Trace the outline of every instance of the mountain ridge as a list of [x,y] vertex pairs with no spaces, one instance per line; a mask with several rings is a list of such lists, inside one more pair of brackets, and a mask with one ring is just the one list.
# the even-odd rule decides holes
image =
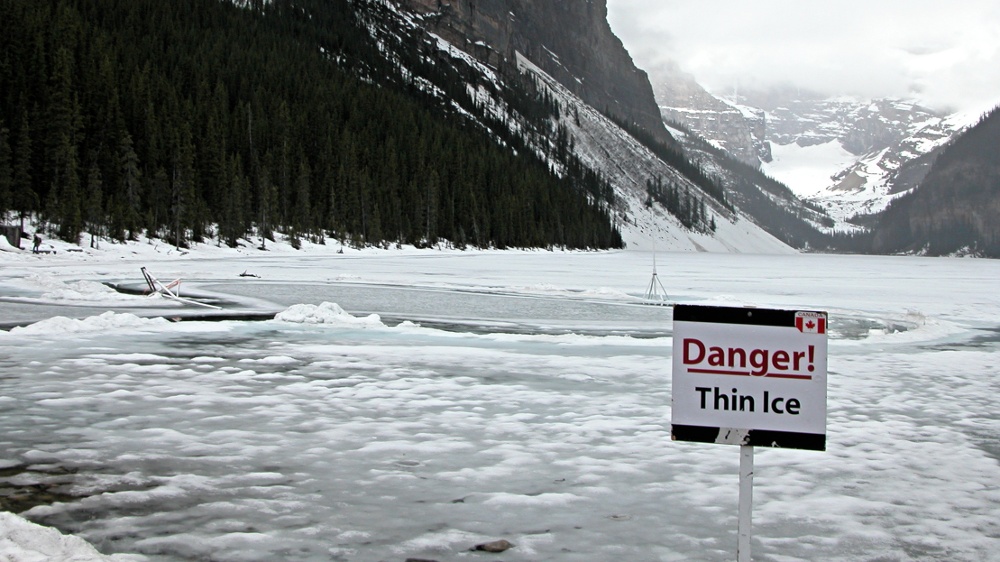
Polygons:
[[[551,159],[552,155],[567,152],[610,183],[614,189],[612,209],[628,247],[672,249],[686,251],[725,251],[786,252],[791,250],[744,215],[719,204],[687,175],[709,181],[691,166],[686,175],[664,162],[648,146],[659,147],[680,155],[680,148],[674,140],[669,148],[654,138],[647,138],[648,147],[632,135],[646,136],[641,128],[630,132],[602,111],[590,105],[518,50],[514,52],[515,67],[505,63],[495,66],[483,62],[435,33],[436,26],[424,27],[425,17],[419,13],[411,12],[400,2],[385,2],[395,8],[400,21],[433,37],[435,48],[460,64],[473,63],[468,70],[484,74],[485,79],[475,79],[465,71],[461,73],[468,84],[467,89],[477,91],[476,107],[471,112],[483,110],[495,117],[491,124],[481,123],[484,127],[532,130],[530,149],[549,161],[556,170],[565,170],[564,166]],[[508,81],[524,80],[556,109],[546,115],[540,129],[533,129],[502,96],[502,89],[486,92],[480,83],[501,80],[502,76]],[[648,205],[647,183],[657,177],[665,179],[686,194],[685,206],[671,211],[658,204]],[[388,29],[377,32],[381,45],[390,43],[397,32]],[[463,45],[475,45],[476,49],[485,52],[498,51],[491,46],[460,38]],[[711,230],[713,217],[718,234]],[[695,208],[699,216],[691,220]],[[503,130],[496,130],[495,134],[502,136]]]
[[1000,163],[997,159],[1000,142],[1000,105],[984,116],[973,126],[942,149],[919,186],[895,200],[880,214],[871,234],[870,250],[878,253],[907,252],[935,255],[971,255],[1000,258],[1000,226],[995,219],[1000,213]]
[[[762,168],[767,174],[786,183],[801,197],[829,213],[836,223],[827,232],[855,230],[862,226],[852,222],[856,216],[864,224],[864,216],[882,211],[895,198],[915,188],[923,178],[940,149],[974,123],[977,116],[962,113],[947,115],[922,107],[915,102],[895,99],[861,99],[850,97],[831,97],[790,87],[762,91],[748,90],[732,92],[735,99],[714,95],[700,86],[692,75],[685,73],[674,63],[666,63],[651,69],[660,108],[665,120],[678,122],[745,163]],[[806,165],[815,169],[806,175]],[[819,171],[826,169],[825,177],[820,178]]]
[[[210,238],[234,247],[256,237],[262,250],[277,229],[295,240],[334,238],[351,245],[433,245],[442,240],[457,247],[520,247],[615,248],[623,244],[601,194],[601,180],[575,168],[559,177],[534,153],[512,151],[525,141],[517,130],[495,139],[434,98],[397,65],[401,59],[434,74],[434,61],[422,60],[419,49],[392,60],[371,40],[365,23],[384,18],[371,4],[309,0],[233,3],[214,0],[185,0],[167,4],[141,0],[57,0],[52,6],[27,0],[0,2],[0,19],[13,24],[0,40],[3,58],[17,63],[0,65],[0,215],[36,216],[46,233],[75,243],[86,230],[94,245],[101,238],[124,242],[143,233],[181,247]],[[523,107],[544,113],[553,109],[542,100],[523,98]],[[473,107],[467,90],[454,89],[452,98]],[[454,74],[439,66],[437,81],[455,84]]]
[[607,20],[607,0],[589,0],[573,2],[553,2],[538,0],[390,0],[423,16],[423,26],[490,67],[515,69],[518,51],[588,104],[620,120],[635,122],[652,134],[661,142],[669,144],[673,142],[659,118],[647,73],[636,66],[620,40],[612,31]]
[[[24,0],[10,0],[8,19],[24,22],[0,43],[11,60],[31,61],[30,44],[40,45],[46,63],[0,66],[0,210],[34,214],[46,231],[71,241],[88,231],[93,238],[130,239],[142,232],[180,246],[210,238],[234,247],[256,236],[262,250],[278,229],[295,240],[339,239],[343,244],[431,246],[613,248],[622,246],[699,251],[789,252],[810,237],[789,233],[808,227],[814,212],[755,173],[732,166],[718,153],[675,140],[656,112],[649,84],[608,27],[604,0],[567,5],[515,0],[465,4],[472,17],[464,28],[455,4],[412,6],[411,0],[184,0],[176,4],[115,0],[55,0],[54,9]],[[27,102],[28,83],[40,85],[37,105]],[[483,13],[514,17],[516,30]],[[495,34],[503,46],[491,46],[483,29]],[[563,54],[581,45],[590,48],[583,55]],[[585,41],[596,28],[605,38]]]

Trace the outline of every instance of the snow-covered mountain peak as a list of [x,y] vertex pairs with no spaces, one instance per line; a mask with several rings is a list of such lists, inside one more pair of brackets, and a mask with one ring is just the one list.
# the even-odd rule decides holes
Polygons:
[[[966,113],[944,116],[933,116],[921,121],[914,119],[906,130],[907,136],[888,146],[878,147],[862,155],[852,164],[832,176],[828,185],[807,198],[826,209],[829,214],[838,221],[848,221],[851,217],[876,213],[885,209],[891,201],[916,188],[929,169],[938,151],[963,131],[974,124],[978,118]],[[895,107],[902,108],[907,107],[905,101]]]
[[827,212],[836,222],[830,230],[849,230],[855,227],[845,222],[852,216],[882,211],[892,199],[915,187],[926,173],[937,151],[979,119],[981,112],[948,115],[925,107],[915,100],[890,98],[866,99],[853,96],[824,96],[790,87],[765,91],[737,90],[718,95],[709,92],[675,65],[664,65],[650,71],[664,121],[678,123],[739,160],[760,168],[768,175],[787,185],[795,194],[810,201]]

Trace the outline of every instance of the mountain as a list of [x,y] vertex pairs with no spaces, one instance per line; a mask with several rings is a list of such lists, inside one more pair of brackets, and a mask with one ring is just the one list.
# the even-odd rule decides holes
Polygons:
[[895,200],[876,219],[876,224],[869,235],[857,237],[863,248],[879,253],[912,252],[934,255],[967,254],[1000,258],[1000,223],[996,219],[1000,214],[1000,148],[1000,108],[996,108],[985,116],[973,127],[942,149],[918,187]]
[[732,104],[710,93],[699,84],[693,75],[683,72],[675,62],[665,62],[651,69],[654,91],[662,118],[667,122],[682,125],[740,161],[758,168],[761,162],[771,162],[771,149],[767,137],[767,116],[763,110]]
[[44,231],[77,242],[82,235],[124,241],[142,232],[180,246],[199,240],[263,250],[278,232],[294,241],[338,239],[342,244],[600,249],[627,246],[691,251],[788,252],[797,249],[997,255],[989,213],[995,211],[995,111],[959,138],[972,122],[961,115],[944,116],[904,100],[829,99],[793,89],[733,92],[733,101],[713,96],[674,66],[648,76],[636,66],[608,26],[606,0],[560,3],[526,0],[182,0],[166,3],[147,0],[5,0],[0,6],[6,33],[0,36],[0,220],[34,215]]
[[[591,1],[563,5],[546,2],[507,2],[496,5],[400,1],[388,3],[411,28],[428,33],[440,49],[456,60],[474,60],[473,67],[507,85],[528,78],[546,99],[554,101],[559,110],[550,114],[548,125],[536,130],[534,149],[545,158],[553,153],[546,146],[553,137],[584,165],[606,179],[614,191],[613,207],[628,246],[718,251],[788,251],[788,246],[822,245],[816,225],[829,220],[816,210],[808,208],[785,188],[773,189],[773,180],[733,161],[726,153],[689,142],[691,136],[680,130],[681,143],[664,130],[661,117],[651,129],[647,110],[656,104],[644,73],[637,70],[607,26],[605,1]],[[490,80],[477,79],[466,87],[480,91],[479,104],[515,128],[526,129],[501,92],[487,93],[481,86]],[[629,103],[604,103],[584,86],[605,79],[598,92],[621,91],[625,84],[636,84],[615,99],[638,99]],[[376,32],[380,43],[392,44],[397,31]],[[463,70],[466,82],[472,76]]]
[[831,184],[807,198],[824,207],[832,217],[843,223],[865,224],[865,216],[883,211],[892,200],[916,188],[926,176],[935,159],[949,142],[975,122],[969,115],[961,114],[942,116],[917,109],[911,104],[894,100],[877,100],[868,107],[882,119],[888,113],[877,109],[889,105],[911,118],[909,122],[898,128],[896,137],[888,140],[888,145],[880,144],[857,156],[857,161],[830,177]]
[[[124,241],[142,232],[182,246],[211,238],[231,246],[262,246],[278,231],[294,240],[336,238],[343,244],[385,246],[393,244],[513,247],[614,248],[623,244],[610,209],[612,195],[604,180],[563,153],[550,160],[528,148],[528,136],[541,135],[554,106],[526,83],[494,84],[471,65],[459,65],[432,43],[394,22],[395,15],[384,2],[333,0],[256,1],[182,0],[167,3],[148,0],[9,0],[1,3],[0,68],[0,216],[34,214],[47,232],[75,243],[86,229],[95,237]],[[517,130],[497,121],[466,87],[474,81],[485,90],[500,92],[524,116]],[[392,29],[393,42],[374,40],[375,29]]]
[[512,69],[518,53],[553,78],[588,105],[620,121],[633,122],[649,132],[659,141],[668,144],[672,142],[660,118],[646,73],[636,67],[620,40],[613,33],[607,20],[607,0],[560,2],[540,0],[399,0],[397,4],[422,16],[420,26],[491,67]]
[[[895,198],[919,184],[938,150],[972,123],[968,116],[960,115],[944,115],[914,103],[895,99],[860,100],[852,98],[827,98],[819,96],[771,96],[770,104],[761,95],[756,99],[751,95],[748,100],[765,106],[769,120],[768,139],[773,147],[774,161],[764,166],[765,171],[788,182],[801,181],[796,187],[803,196],[822,207],[845,228],[853,217],[881,211]],[[809,174],[801,170],[812,168]]]
[[49,232],[74,242],[85,232],[114,240],[132,239],[140,231],[180,246],[204,240],[263,249],[276,233],[319,241],[332,237],[347,245],[381,245],[574,248],[652,247],[693,251],[786,252],[810,244],[822,217],[756,171],[747,172],[716,147],[701,146],[678,128],[679,141],[663,125],[646,74],[637,68],[608,26],[606,0],[561,3],[521,0],[433,2],[418,0],[180,0],[173,2],[106,0],[9,0],[0,4],[0,17],[13,24],[0,42],[0,212],[35,215]]
[[675,64],[667,63],[650,70],[661,113],[666,121],[680,124],[740,161],[756,167],[789,186],[796,194],[827,213],[834,222],[826,230],[854,230],[865,224],[864,216],[882,211],[895,198],[913,189],[923,179],[935,157],[946,143],[971,125],[977,117],[963,114],[945,115],[911,102],[892,99],[865,100],[845,97],[833,98],[792,87],[778,87],[763,91],[733,89],[731,99],[711,94]]

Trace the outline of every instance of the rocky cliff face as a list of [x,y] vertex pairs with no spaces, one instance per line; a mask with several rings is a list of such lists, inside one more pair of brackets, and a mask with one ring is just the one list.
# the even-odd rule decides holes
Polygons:
[[620,120],[634,122],[664,143],[674,143],[662,122],[647,74],[637,68],[621,42],[613,33],[607,21],[607,0],[552,1],[548,0],[392,0],[398,4],[423,15],[426,28],[485,63],[503,71],[516,71],[516,51],[520,53],[590,105]]
[[846,151],[858,156],[862,156],[874,150],[880,150],[900,142],[910,135],[916,127],[933,120],[940,120],[942,116],[915,104],[889,99],[866,100],[844,99],[831,99],[801,96],[784,100],[773,107],[763,107],[769,117],[768,139],[779,145],[795,143],[801,146],[812,146],[838,140]]
[[693,76],[680,70],[676,64],[667,63],[652,69],[654,89],[660,112],[664,120],[684,125],[746,164],[759,168],[761,162],[770,162],[772,158],[770,145],[766,139],[767,131],[767,119],[764,111],[746,107],[734,106],[711,94],[698,84]]

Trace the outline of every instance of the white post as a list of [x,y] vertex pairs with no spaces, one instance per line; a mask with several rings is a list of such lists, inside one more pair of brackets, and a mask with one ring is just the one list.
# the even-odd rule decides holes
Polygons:
[[737,562],[751,562],[751,534],[752,506],[754,447],[741,444],[740,451],[739,500],[738,517],[738,535]]

